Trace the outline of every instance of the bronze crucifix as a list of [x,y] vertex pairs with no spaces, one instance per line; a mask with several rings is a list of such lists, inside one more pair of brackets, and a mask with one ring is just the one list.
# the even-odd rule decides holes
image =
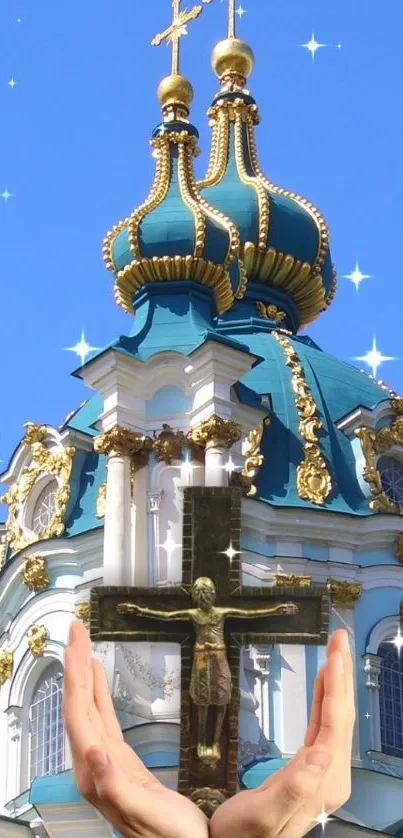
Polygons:
[[329,611],[329,593],[325,587],[254,587],[242,585],[240,553],[242,491],[236,487],[188,487],[184,492],[182,583],[175,586],[155,588],[105,587],[93,588],[91,594],[91,640],[178,642],[181,647],[181,721],[180,760],[178,790],[193,799],[209,816],[222,801],[238,790],[238,735],[240,650],[242,645],[271,643],[326,644],[328,635]]

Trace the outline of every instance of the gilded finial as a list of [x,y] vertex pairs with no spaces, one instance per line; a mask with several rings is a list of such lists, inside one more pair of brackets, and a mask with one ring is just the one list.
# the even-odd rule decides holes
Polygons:
[[[187,24],[191,21],[197,19],[203,11],[203,5],[196,5],[189,11],[181,11],[181,0],[173,0],[172,4],[173,12],[173,21],[165,30],[155,36],[151,42],[152,46],[158,46],[165,41],[172,46],[171,74],[162,80],[158,89],[158,96],[164,115],[174,119],[188,116],[190,107],[193,97],[193,89],[189,81],[180,74],[180,40],[183,35],[187,35]],[[203,4],[211,3],[213,0],[202,0]]]
[[212,54],[212,66],[214,71],[220,80],[222,87],[232,90],[241,90],[245,87],[247,79],[254,67],[254,55],[252,50],[247,43],[236,37],[236,19],[235,0],[228,0],[228,34],[226,39],[218,43],[215,47]]

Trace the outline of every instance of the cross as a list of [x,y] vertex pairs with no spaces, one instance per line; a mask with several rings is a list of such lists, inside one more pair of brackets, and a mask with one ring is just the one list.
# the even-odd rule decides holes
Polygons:
[[[173,10],[173,19],[172,24],[163,31],[155,36],[151,42],[152,46],[158,46],[165,40],[172,45],[172,60],[171,73],[175,75],[179,74],[179,50],[180,38],[187,33],[187,25],[190,21],[198,18],[202,12],[203,8],[202,5],[195,5],[191,11],[180,11],[181,0],[173,0],[172,4]],[[202,3],[209,3],[213,0],[202,0]]]
[[[323,644],[327,643],[329,620],[329,593],[325,587],[255,587],[242,585],[242,569],[240,551],[242,489],[236,487],[185,487],[184,491],[183,530],[182,583],[174,586],[160,587],[96,587],[91,590],[91,615],[90,632],[92,641],[120,641],[177,642],[181,649],[181,712],[180,757],[178,791],[189,797],[209,815],[227,798],[236,793],[238,786],[238,731],[240,650],[243,645],[280,643]],[[204,608],[194,608],[196,597],[199,606],[203,604],[203,597],[213,596],[213,587],[216,595],[213,624]]]

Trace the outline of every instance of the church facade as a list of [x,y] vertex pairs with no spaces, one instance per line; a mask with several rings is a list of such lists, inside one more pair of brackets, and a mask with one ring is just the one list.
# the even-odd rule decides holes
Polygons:
[[[403,836],[403,667],[399,645],[403,590],[403,399],[367,374],[330,356],[302,332],[329,307],[337,289],[326,223],[312,203],[267,181],[259,166],[255,137],[259,108],[246,87],[254,56],[247,45],[233,36],[215,47],[213,65],[221,86],[209,112],[212,128],[211,156],[205,179],[196,184],[193,167],[199,133],[189,120],[192,86],[177,72],[160,83],[159,96],[163,117],[150,138],[156,160],[155,180],[147,200],[111,230],[104,242],[105,264],[114,275],[116,302],[133,317],[130,333],[111,342],[75,373],[93,392],[58,428],[29,424],[2,477],[8,514],[0,533],[0,836],[53,837],[85,834],[102,838],[116,834],[75,788],[61,711],[63,652],[70,623],[75,617],[90,625],[90,590],[99,585],[165,586],[181,582],[183,552],[183,488],[237,485],[242,491],[241,559],[244,585],[293,587],[326,586],[331,602],[330,630],[347,628],[353,657],[357,714],[353,741],[351,798],[326,826],[328,834],[362,832]],[[309,716],[315,675],[324,660],[325,646],[277,643],[242,648],[240,667],[239,785],[251,789],[293,756],[302,743]],[[125,738],[162,782],[175,789],[178,775],[180,711],[180,655],[175,643],[94,642],[94,653],[102,661]],[[231,546],[217,561],[231,563]]]

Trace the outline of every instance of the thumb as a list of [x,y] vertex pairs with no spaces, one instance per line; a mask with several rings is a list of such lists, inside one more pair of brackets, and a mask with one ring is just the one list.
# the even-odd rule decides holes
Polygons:
[[127,779],[119,766],[116,765],[114,757],[98,747],[93,747],[88,750],[86,754],[86,761],[92,775],[93,781],[99,800],[104,803],[112,806],[118,810],[127,805],[128,800]]

